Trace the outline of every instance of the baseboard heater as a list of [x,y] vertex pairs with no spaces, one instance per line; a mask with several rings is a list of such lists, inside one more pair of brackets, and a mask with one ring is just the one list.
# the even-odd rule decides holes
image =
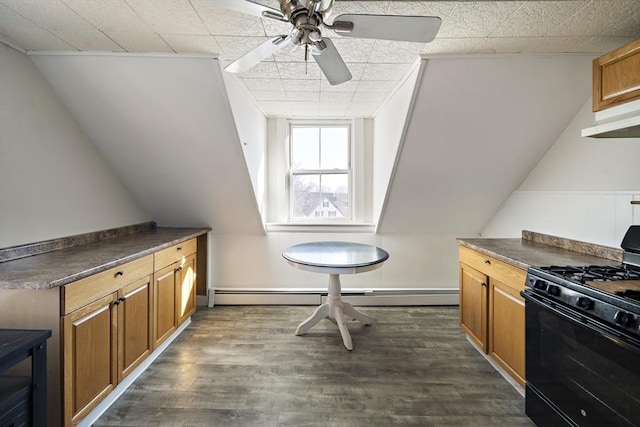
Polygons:
[[[221,305],[319,305],[327,298],[327,289],[289,288],[285,289],[275,288],[264,289],[260,288],[218,288],[209,290],[208,299],[208,306]],[[412,306],[435,305],[458,305],[459,297],[459,289],[443,288],[405,288],[401,289],[342,289],[342,296],[344,300],[354,305],[367,306]]]

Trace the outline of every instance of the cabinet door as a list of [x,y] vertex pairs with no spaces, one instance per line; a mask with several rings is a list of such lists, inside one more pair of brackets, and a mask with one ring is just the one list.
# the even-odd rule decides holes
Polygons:
[[175,263],[158,271],[154,274],[153,293],[153,305],[152,309],[153,315],[153,335],[154,347],[158,346],[164,340],[177,329],[177,321],[176,296],[177,280],[179,263]]
[[462,263],[460,265],[460,324],[462,328],[475,343],[485,352],[487,352],[487,285],[488,279],[486,275]]
[[116,332],[117,316],[117,294],[113,293],[62,318],[64,359],[63,364],[64,412],[64,425],[71,425],[82,418],[113,390],[117,382],[116,368],[117,370],[117,336]]
[[524,300],[515,289],[491,277],[490,291],[489,350],[490,354],[507,372],[511,376],[523,387],[525,383],[525,315]]
[[150,276],[119,289],[118,298],[118,381],[120,381],[141,363],[151,353],[153,340],[151,332],[152,318],[152,309],[151,278]]
[[178,267],[179,273],[177,279],[177,308],[178,324],[182,324],[185,320],[195,312],[196,308],[196,255],[192,254],[184,259],[184,262]]

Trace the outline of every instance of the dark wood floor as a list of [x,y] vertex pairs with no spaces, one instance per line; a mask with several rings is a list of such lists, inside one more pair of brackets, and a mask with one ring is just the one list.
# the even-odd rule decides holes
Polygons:
[[349,322],[355,350],[349,352],[344,348],[336,325],[324,319],[305,336],[294,336],[296,325],[310,315],[314,306],[230,306],[199,309],[192,319],[193,323],[176,340],[94,425],[101,426],[377,426],[403,425],[426,426],[534,426],[524,413],[524,400],[469,343],[458,327],[458,307],[362,307],[362,311],[378,320],[372,327]]

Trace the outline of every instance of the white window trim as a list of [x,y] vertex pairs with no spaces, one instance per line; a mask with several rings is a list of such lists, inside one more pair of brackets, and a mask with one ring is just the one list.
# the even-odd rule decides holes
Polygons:
[[[281,118],[269,118],[267,157],[268,155],[267,212],[265,227],[268,232],[371,232],[376,229],[372,221],[372,157],[373,153],[372,144],[373,123],[368,123],[369,119],[357,118],[346,120],[300,120]],[[289,221],[288,179],[289,153],[289,129],[290,123],[321,124],[351,124],[351,169],[352,189],[351,222],[337,222],[331,219],[304,221]]]

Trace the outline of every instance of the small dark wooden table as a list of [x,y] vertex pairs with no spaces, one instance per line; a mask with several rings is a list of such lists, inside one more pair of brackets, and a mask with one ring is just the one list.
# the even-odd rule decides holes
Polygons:
[[[26,424],[36,426],[46,426],[47,416],[47,409],[46,398],[47,394],[46,379],[46,341],[51,335],[51,330],[34,330],[0,329],[0,374],[31,356],[31,377],[0,376],[0,409],[0,425],[11,425],[15,415],[18,421],[24,412],[28,413]],[[24,411],[23,393],[32,399],[27,403],[29,411]],[[27,393],[22,392],[26,389]]]
[[282,254],[292,267],[308,271],[329,274],[328,293],[327,302],[319,306],[311,316],[300,324],[296,331],[296,335],[302,335],[322,319],[327,317],[336,322],[340,331],[344,345],[348,350],[352,350],[352,340],[344,321],[344,315],[359,321],[366,325],[373,323],[373,319],[357,310],[350,304],[341,300],[341,291],[340,274],[355,274],[372,270],[380,267],[390,257],[387,252],[375,246],[363,244],[346,242],[312,242],[292,246]]

